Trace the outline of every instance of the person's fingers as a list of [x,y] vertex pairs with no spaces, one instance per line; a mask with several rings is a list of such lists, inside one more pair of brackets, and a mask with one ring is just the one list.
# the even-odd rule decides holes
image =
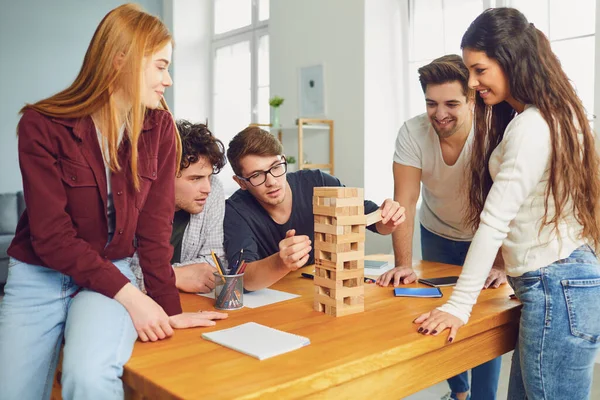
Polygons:
[[296,236],[282,240],[280,243],[280,251],[288,251],[291,247],[299,245],[301,247],[311,243],[310,239],[306,236],[304,235],[300,235],[302,236]]
[[151,326],[148,326],[144,331],[146,335],[150,341],[154,342],[158,340],[158,338],[156,334]]
[[168,317],[164,319],[162,319],[160,324],[162,331],[165,333],[166,337],[170,337],[172,336],[174,332],[173,329],[170,324],[169,321]]
[[404,278],[403,283],[405,284],[409,284],[415,282],[417,278],[416,274],[413,270],[411,273]]
[[402,218],[405,214],[405,208],[403,207],[399,207],[392,218],[394,225],[395,226],[399,225],[402,221]]
[[291,229],[287,231],[286,234],[285,238],[289,238],[295,235],[295,229]]
[[490,276],[489,275],[485,282],[483,288],[486,289],[491,285],[494,280],[495,279]]
[[309,258],[309,254],[307,254],[304,256],[299,260],[294,263],[290,266],[291,269],[296,270],[305,265],[307,262]]
[[440,322],[430,333],[431,335],[436,336],[447,328],[447,327],[446,323],[442,322]]
[[147,342],[149,340],[148,337],[144,331],[145,330],[139,329],[137,330],[138,336],[138,338],[143,342]]
[[394,275],[394,284],[393,282],[394,287],[396,287],[400,285],[400,281],[402,278],[403,277],[401,271],[397,271]]
[[450,333],[448,337],[448,342],[453,342],[456,337],[459,328],[458,326],[454,326],[450,328]]
[[214,280],[210,280],[206,282],[205,285],[209,290],[210,291],[214,289],[215,287],[215,282]]
[[228,318],[228,314],[226,313],[211,311],[199,311],[199,312],[203,318],[211,319],[211,320],[215,319],[219,319],[219,320]]
[[422,314],[413,321],[413,323],[420,324],[427,320],[430,317],[431,313],[432,312],[430,312]]
[[391,280],[393,276],[393,272],[391,271],[389,271],[384,274],[381,277],[380,285],[383,286],[388,286],[390,281]]
[[390,202],[388,198],[382,205],[381,209],[382,223],[385,224],[388,222],[393,215],[394,202],[391,201]]

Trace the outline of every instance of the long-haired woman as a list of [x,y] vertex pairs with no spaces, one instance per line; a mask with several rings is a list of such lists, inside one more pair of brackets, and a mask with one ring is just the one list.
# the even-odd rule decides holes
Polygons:
[[[96,29],[77,77],[68,88],[49,98],[24,106],[18,128],[18,146],[26,208],[8,252],[11,257],[4,298],[0,306],[0,392],[3,399],[49,398],[60,348],[64,338],[62,378],[63,398],[117,399],[123,397],[122,370],[129,358],[136,339],[155,341],[172,335],[173,329],[214,324],[212,320],[227,317],[219,313],[182,313],[170,261],[172,249],[169,243],[174,206],[174,181],[180,153],[179,137],[163,97],[164,90],[172,84],[168,69],[172,52],[172,38],[162,21],[133,5],[123,5],[109,12]],[[148,295],[138,290],[129,262],[137,247]]]
[[470,72],[469,85],[477,91],[475,139],[471,156],[468,218],[476,232],[458,283],[449,301],[438,309],[417,318],[420,333],[437,335],[450,328],[449,342],[455,339],[458,328],[467,322],[500,245],[509,281],[522,305],[518,342],[514,353],[508,399],[588,399],[590,394],[594,361],[600,345],[600,267],[594,252],[600,242],[600,179],[599,162],[592,133],[581,102],[563,70],[546,37],[517,10],[509,7],[486,10],[470,26],[462,38],[463,59]]

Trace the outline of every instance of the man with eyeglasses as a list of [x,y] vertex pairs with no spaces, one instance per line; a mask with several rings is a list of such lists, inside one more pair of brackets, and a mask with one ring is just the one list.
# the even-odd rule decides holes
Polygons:
[[[213,250],[218,257],[224,257],[223,242],[224,194],[222,185],[216,176],[226,162],[223,143],[213,136],[205,124],[194,124],[182,119],[176,122],[182,144],[182,155],[179,172],[175,181],[175,210],[171,240],[174,250],[171,261],[176,277],[176,286],[181,291],[195,293],[206,293],[211,291],[215,285],[213,272],[215,271],[211,254]],[[132,262],[132,268],[143,289],[143,279],[136,253]]]
[[[235,265],[241,257],[247,262],[243,286],[248,290],[258,290],[272,285],[290,272],[315,261],[311,243],[314,237],[314,223],[312,201],[314,187],[329,186],[343,186],[337,178],[317,170],[304,170],[286,174],[287,166],[281,143],[271,134],[257,127],[248,127],[233,138],[229,144],[227,155],[235,175],[234,179],[241,188],[226,201],[224,226],[225,238],[225,249],[230,265]],[[386,199],[381,207],[383,220],[366,228],[372,231],[382,234],[391,234],[404,219],[404,208],[391,199]],[[365,215],[380,208],[370,201],[364,201]]]

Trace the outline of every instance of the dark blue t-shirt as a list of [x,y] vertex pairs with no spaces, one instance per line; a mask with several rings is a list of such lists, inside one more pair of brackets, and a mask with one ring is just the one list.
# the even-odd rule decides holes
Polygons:
[[[224,220],[224,241],[225,251],[229,261],[229,265],[234,265],[234,261],[238,259],[240,250],[244,249],[243,258],[248,262],[257,261],[279,252],[279,242],[284,239],[287,231],[291,229],[296,229],[296,235],[307,235],[314,243],[314,221],[312,200],[314,187],[333,186],[343,186],[338,179],[319,170],[303,170],[286,174],[293,196],[292,212],[288,221],[283,224],[276,223],[254,197],[249,192],[239,189],[226,202],[226,208]],[[364,201],[364,208],[365,214],[371,213],[379,208],[374,202]],[[307,264],[314,264],[314,248],[312,249]],[[374,224],[367,228],[374,232],[377,232]]]

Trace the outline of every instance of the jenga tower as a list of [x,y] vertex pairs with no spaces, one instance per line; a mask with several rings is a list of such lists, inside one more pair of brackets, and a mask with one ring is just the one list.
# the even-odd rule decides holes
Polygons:
[[316,311],[323,312],[333,316],[342,316],[364,311],[364,250],[366,218],[364,214],[363,189],[357,188],[333,187],[314,187],[313,206],[315,233],[314,243],[315,255],[315,275],[314,279],[315,289],[314,307]]

